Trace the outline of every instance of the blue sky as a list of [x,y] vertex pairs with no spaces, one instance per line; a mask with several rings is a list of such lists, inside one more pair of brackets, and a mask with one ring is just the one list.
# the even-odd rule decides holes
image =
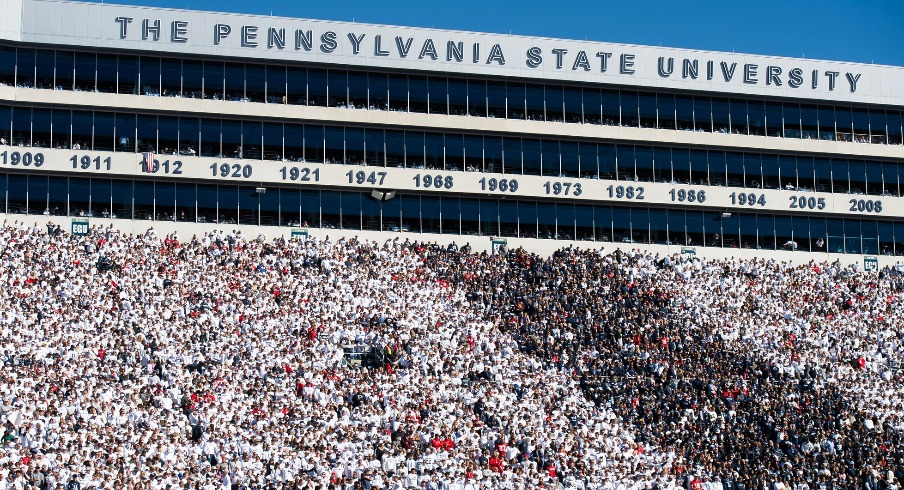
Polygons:
[[814,1],[788,0],[700,0],[691,2],[673,1],[544,1],[499,2],[470,0],[442,0],[420,1],[281,0],[252,2],[235,0],[119,0],[114,3],[281,16],[500,33],[662,46],[904,66],[904,0]]

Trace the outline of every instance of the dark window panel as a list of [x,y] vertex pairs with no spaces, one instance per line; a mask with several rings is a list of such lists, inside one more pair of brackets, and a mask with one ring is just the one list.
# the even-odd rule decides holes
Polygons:
[[224,100],[229,101],[245,101],[245,65],[240,63],[225,63],[224,68]]
[[10,86],[15,85],[16,55],[16,49],[11,47],[0,47],[0,84]]
[[409,112],[428,113],[428,87],[427,78],[422,76],[408,76],[408,88]]
[[544,103],[545,97],[543,85],[532,84],[528,84],[525,88],[526,118],[529,120],[543,121],[545,117],[544,114]]
[[[245,96],[244,101],[257,102],[259,103],[267,101],[267,74],[264,65],[248,64],[245,67]],[[280,92],[279,82],[277,80],[276,87],[276,93]],[[281,103],[281,94],[279,101]]]
[[308,74],[307,69],[303,68],[289,67],[286,73],[286,103],[293,105],[308,105],[307,89],[308,83]]
[[286,67],[280,66],[271,66],[266,66],[266,99],[267,103],[276,104],[288,104],[287,89],[287,72]]
[[389,110],[388,95],[388,79],[386,74],[380,73],[368,73],[368,108],[374,110]]
[[731,99],[729,103],[730,105],[731,131],[732,134],[737,134],[748,135],[748,114],[747,101],[742,99]]
[[140,83],[141,87],[140,94],[147,96],[160,96],[160,83],[161,73],[160,58],[156,57],[141,56],[139,62]]
[[328,89],[327,70],[313,69],[307,69],[307,89],[308,105],[325,107],[327,105]]
[[[171,97],[183,97],[182,84],[182,61],[178,59],[164,58],[161,61],[161,95]],[[185,64],[192,64],[190,62]]]
[[467,114],[471,116],[480,117],[488,117],[487,106],[487,83],[482,80],[467,80],[468,100],[468,109]]
[[639,102],[637,92],[629,91],[621,91],[619,95],[620,97],[621,123],[622,126],[635,127],[639,127]]
[[429,113],[434,114],[448,114],[448,91],[447,78],[443,77],[431,77],[428,78],[429,104]]
[[59,90],[73,90],[74,86],[74,68],[75,66],[74,53],[69,51],[56,51],[56,58],[55,83],[54,87]]
[[194,60],[186,60],[182,67],[182,97],[199,99],[203,98],[204,90],[204,66],[202,62]]
[[409,93],[408,84],[408,78],[404,75],[389,75],[387,79],[388,87],[388,102],[390,111],[408,112],[408,97]]
[[507,117],[510,119],[525,119],[526,117],[525,111],[526,97],[526,88],[524,84],[513,82],[508,82],[506,85],[507,111]]
[[349,108],[367,109],[369,104],[368,97],[368,73],[352,71],[348,73],[348,88]]
[[205,61],[203,66],[204,72],[204,81],[203,98],[215,100],[224,100],[225,72],[225,67],[223,62]]
[[639,96],[639,117],[640,127],[647,128],[656,128],[658,124],[657,119],[657,96],[653,93],[641,93]]

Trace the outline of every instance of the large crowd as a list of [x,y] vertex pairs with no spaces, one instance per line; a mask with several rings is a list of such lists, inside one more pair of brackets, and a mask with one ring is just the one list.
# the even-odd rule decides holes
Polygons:
[[56,228],[15,222],[0,226],[0,418],[0,489],[412,489],[457,490],[490,488],[671,489],[839,488],[898,489],[904,480],[904,330],[904,273],[891,267],[876,274],[834,264],[793,265],[774,261],[712,261],[689,256],[662,258],[639,252],[563,249],[547,258],[516,250],[495,255],[395,238],[380,244],[352,239],[269,240],[221,230],[193,237],[122,234],[112,227],[93,227],[87,236],[71,236]]

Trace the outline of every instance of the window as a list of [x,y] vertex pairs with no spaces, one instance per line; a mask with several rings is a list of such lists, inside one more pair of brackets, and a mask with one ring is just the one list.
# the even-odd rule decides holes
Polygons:
[[595,239],[597,241],[601,241],[612,242],[612,208],[607,206],[602,206],[598,205],[594,207],[594,217]]
[[446,234],[461,234],[461,218],[459,200],[457,197],[451,197],[443,196],[441,199],[441,233]]
[[506,83],[507,113],[507,117],[510,119],[525,119],[525,102],[526,98],[525,91],[525,85],[523,84],[512,82]]
[[386,165],[389,167],[405,167],[405,133],[401,131],[386,130],[385,135],[386,157]]
[[486,87],[488,116],[492,118],[506,118],[506,87],[504,83],[500,82],[487,82]]
[[495,200],[479,200],[480,210],[479,214],[480,218],[480,232],[482,235],[493,236],[499,235],[498,221],[499,217],[499,202]]
[[560,164],[560,156],[559,141],[549,140],[541,140],[542,175],[546,176],[561,177],[562,175]]
[[266,83],[266,102],[273,104],[283,104],[288,103],[287,90],[287,71],[285,67],[268,65],[265,69]]
[[[76,91],[90,92],[94,92],[95,86],[95,75],[97,75],[96,86],[98,92],[116,94],[116,56],[105,55],[95,56],[94,53],[75,53],[75,79],[74,83]],[[98,68],[103,71],[95,72]]]
[[693,100],[694,104],[694,110],[695,130],[703,132],[712,132],[712,106],[710,98],[705,97],[695,96]]
[[[71,113],[69,110],[61,109],[54,109],[52,119],[52,130],[51,143],[52,147],[65,149],[70,147]],[[113,133],[112,127],[107,127],[107,137]],[[112,115],[107,113],[107,117],[112,121]],[[103,149],[112,150],[112,147]]]
[[564,114],[564,121],[570,123],[579,123],[583,122],[582,105],[582,92],[581,88],[566,87],[563,92]]
[[[50,216],[67,216],[69,198],[68,177],[62,177],[50,176],[48,187],[48,200],[47,211]],[[0,176],[0,192],[2,192],[0,199],[5,199],[5,175]],[[100,213],[96,216],[102,216]],[[110,217],[108,213],[106,217]],[[107,184],[109,187],[109,180]]]
[[16,49],[9,47],[0,47],[0,84],[11,86],[15,84],[16,56]]
[[884,110],[878,109],[870,109],[869,114],[870,138],[870,142],[874,144],[887,144],[886,114]]
[[237,63],[226,63],[224,66],[224,100],[229,101],[245,101],[245,65]]
[[199,99],[203,98],[204,84],[204,66],[201,61],[188,60],[182,67],[182,97]]
[[[499,235],[505,237],[515,237],[519,236],[519,214],[517,201],[498,201]],[[904,226],[902,226],[902,232],[901,236],[904,237]],[[904,245],[901,249],[904,250]]]
[[385,166],[384,151],[384,133],[383,129],[377,128],[367,128],[365,131],[365,146],[366,150],[365,163],[372,166]]
[[[267,101],[267,74],[264,65],[249,64],[245,66],[245,96],[244,101],[257,102],[259,103]],[[282,90],[281,85],[277,78],[274,89],[278,95]]]
[[368,73],[368,108],[375,110],[388,110],[388,83],[386,74],[378,73]]
[[[713,127],[712,132],[729,134],[731,125],[729,102],[727,99],[715,98],[712,101],[712,119]],[[699,116],[699,112],[697,112],[698,118]]]
[[17,48],[16,78],[16,84],[18,87],[31,88],[35,88],[35,49]]
[[198,155],[200,127],[200,119],[193,117],[181,117],[179,120],[179,142],[178,151],[180,155],[189,156],[193,156]]
[[401,196],[403,200],[401,203],[402,208],[401,212],[402,216],[402,226],[400,231],[404,230],[417,233],[422,231],[421,214],[421,198],[418,196]]
[[647,128],[657,128],[657,99],[656,94],[651,94],[641,93],[639,96],[639,115],[640,127]]
[[869,135],[870,131],[870,123],[868,110],[854,110],[852,113],[853,128],[854,136],[854,142],[861,143],[869,143],[870,139]]
[[366,230],[379,231],[382,229],[381,219],[382,209],[382,202],[368,195],[361,195],[361,215],[362,229]]
[[200,155],[206,157],[222,157],[221,146],[221,125],[220,120],[206,119],[201,119],[201,136]]
[[203,98],[215,100],[224,100],[224,94],[225,78],[226,74],[224,64],[220,62],[205,61],[203,66],[204,72],[204,85]]
[[[630,150],[626,150],[624,159],[622,155],[621,147],[619,147],[619,176],[620,180],[626,180],[644,182],[653,182],[655,179],[653,170],[653,148],[637,146],[634,152],[634,162],[631,162],[630,155]],[[621,178],[624,174],[624,179]]]
[[[276,123],[264,122],[262,130],[263,141],[262,156],[262,160],[281,161],[284,159],[283,143],[283,123]],[[301,126],[296,126],[297,129],[298,143],[301,143]]]
[[524,139],[522,140],[523,168],[522,172],[526,175],[541,175],[541,145],[540,140]]
[[167,97],[179,97],[183,96],[182,89],[182,61],[178,59],[163,58],[161,61],[161,95]]
[[747,109],[749,130],[749,134],[752,135],[765,136],[767,127],[766,118],[766,113],[764,103],[760,101],[750,100],[747,103]]
[[32,128],[33,142],[32,146],[46,148],[51,146],[51,110],[35,108],[32,114]]
[[[304,154],[305,150],[304,145],[305,139],[304,126],[300,124],[285,124],[283,128],[283,157],[286,161],[295,162],[304,161]],[[271,146],[268,142],[268,138],[269,130],[265,128],[265,150],[268,154],[271,153]]]
[[464,158],[463,135],[447,134],[445,136],[445,170],[460,171],[464,170]]
[[801,124],[802,138],[810,140],[819,139],[819,134],[818,111],[816,106],[806,105],[802,105],[800,110],[801,116]]
[[487,117],[487,83],[481,80],[467,80],[468,100],[468,109],[467,114],[478,117]]
[[293,105],[308,105],[307,87],[308,83],[307,70],[303,68],[289,67],[286,73],[286,103]]
[[431,77],[427,79],[427,86],[429,91],[430,105],[430,114],[449,114],[449,104],[448,100],[449,88],[444,77]]
[[422,76],[408,76],[408,87],[409,109],[411,112],[422,113],[428,113],[428,87],[427,78]]
[[178,154],[179,126],[179,120],[175,117],[166,117],[162,116],[158,118],[158,136],[160,153],[167,155],[174,155]]
[[408,81],[406,75],[389,75],[387,79],[388,81],[388,96],[389,110],[392,111],[408,112]]
[[345,128],[345,163],[355,165],[360,165],[365,163],[365,153],[364,138],[365,134],[363,128],[351,128]]
[[675,119],[676,109],[676,103],[675,96],[668,94],[657,94],[658,104],[658,128],[663,129],[675,129],[676,127]]
[[308,162],[325,162],[324,145],[325,131],[324,126],[318,125],[304,124],[304,160]]
[[[358,72],[352,71],[348,73],[348,100],[349,108],[368,109],[368,74],[364,72]],[[331,81],[331,95],[337,89]]]
[[69,51],[57,51],[56,55],[55,88],[59,90],[73,90],[74,86],[74,53]]
[[447,79],[444,77],[428,77],[429,103],[429,113],[434,114],[448,114],[448,92]]
[[55,55],[54,51],[46,50],[37,50],[35,54],[35,82],[34,87],[41,89],[50,89],[54,88]]
[[530,85],[526,85],[526,118],[529,120],[541,121],[545,120],[544,111],[544,89],[543,85],[528,84]]
[[598,89],[586,88],[582,91],[583,103],[583,122],[586,124],[593,124],[597,125],[602,124],[602,97],[600,92]]
[[742,99],[731,99],[729,103],[730,105],[731,133],[744,135],[748,134],[747,105],[747,101]]
[[217,196],[217,185],[198,184],[196,188],[197,210],[197,221],[203,223],[218,223],[218,218],[217,213],[218,209]]
[[139,68],[141,88],[140,94],[147,96],[160,96],[160,85],[161,73],[160,58],[154,57],[148,57],[140,56]]
[[93,149],[93,113],[85,111],[73,111],[72,116],[73,129],[72,130],[72,139],[73,147],[77,146],[84,150]]
[[620,92],[621,124],[622,126],[635,127],[639,127],[639,119],[638,115],[639,107],[638,92],[622,91]]
[[328,96],[327,105],[330,107],[348,108],[348,73],[344,70],[338,70],[330,69],[327,74],[328,86]]
[[904,138],[902,138],[902,120],[901,113],[894,111],[888,111],[887,117],[888,144],[900,145],[904,142]]
[[386,78],[389,85],[389,111],[395,111],[408,112],[408,78],[404,75],[390,75]]
[[546,121],[559,122],[564,122],[564,117],[563,113],[564,105],[564,98],[563,87],[548,85],[544,87],[545,95],[545,103]]
[[782,108],[781,104],[773,103],[764,103],[765,111],[766,135],[772,137],[779,137],[783,136],[783,121]]
[[307,69],[308,95],[308,105],[326,107],[328,98],[328,79],[327,70]]
[[694,116],[694,102],[691,96],[675,96],[676,110],[676,129],[686,131],[692,131],[695,129]]

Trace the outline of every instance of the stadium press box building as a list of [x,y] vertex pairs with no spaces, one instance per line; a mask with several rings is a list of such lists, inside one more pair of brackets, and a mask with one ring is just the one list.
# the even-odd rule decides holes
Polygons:
[[736,255],[839,258],[872,266],[904,256],[903,141],[904,69],[896,67],[519,36],[49,0],[4,0],[0,27],[0,188],[7,219],[62,223],[78,233],[109,220],[125,230],[175,229],[189,235],[200,230],[257,227],[270,236],[295,232],[467,242],[489,248],[491,239],[548,251],[569,242],[588,247],[635,248],[725,256]]

